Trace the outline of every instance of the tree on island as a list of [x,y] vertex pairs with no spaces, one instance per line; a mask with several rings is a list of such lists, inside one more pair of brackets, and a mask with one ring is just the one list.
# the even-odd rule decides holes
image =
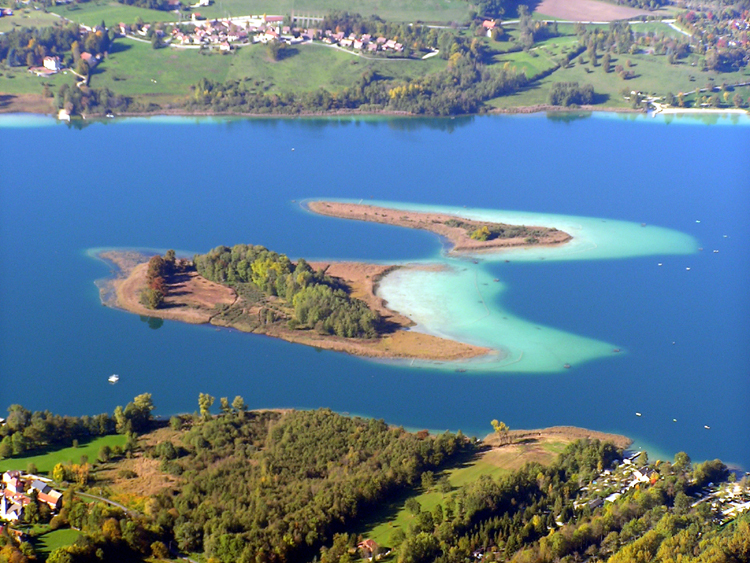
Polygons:
[[509,443],[509,429],[508,425],[501,421],[499,423],[497,419],[492,419],[491,423],[496,434],[500,439],[501,446],[505,444],[505,443]]
[[214,404],[215,398],[209,394],[203,393],[199,393],[199,408],[201,416],[204,420],[208,420],[210,417],[210,407]]

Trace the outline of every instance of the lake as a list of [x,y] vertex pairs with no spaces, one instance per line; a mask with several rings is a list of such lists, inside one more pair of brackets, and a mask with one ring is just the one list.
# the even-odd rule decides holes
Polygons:
[[[13,403],[65,414],[109,412],[141,392],[152,392],[159,415],[196,410],[199,391],[231,398],[240,393],[251,407],[321,407],[379,418],[411,428],[449,429],[482,436],[491,431],[490,419],[504,420],[512,429],[569,424],[629,435],[658,458],[684,449],[694,460],[717,458],[750,469],[750,377],[750,295],[746,287],[750,266],[750,118],[690,118],[597,114],[583,117],[503,116],[445,119],[270,119],[264,120],[167,118],[116,120],[76,129],[45,118],[13,116],[0,117],[0,340],[1,408]],[[693,240],[703,250],[584,260],[480,262],[481,275],[502,280],[502,291],[490,294],[493,306],[529,324],[623,349],[615,356],[590,355],[565,370],[454,370],[378,363],[233,331],[170,322],[148,323],[137,316],[101,306],[95,280],[109,275],[108,265],[91,257],[94,248],[172,248],[189,255],[223,244],[255,243],[295,257],[384,261],[443,260],[441,242],[430,233],[315,216],[298,205],[305,198],[344,198],[623,221],[668,229]],[[106,382],[112,372],[121,375],[117,386]],[[576,355],[575,342],[559,346]]]

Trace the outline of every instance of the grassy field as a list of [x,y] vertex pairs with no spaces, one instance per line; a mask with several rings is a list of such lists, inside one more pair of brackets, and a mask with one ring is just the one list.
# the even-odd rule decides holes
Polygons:
[[88,456],[89,461],[95,461],[101,447],[105,445],[114,446],[124,446],[126,442],[126,436],[117,434],[97,438],[85,444],[81,444],[78,448],[71,447],[50,451],[42,454],[10,458],[0,461],[0,472],[15,469],[26,470],[27,466],[32,463],[36,465],[39,473],[50,473],[56,464],[70,462],[79,463],[82,456]]
[[17,27],[45,27],[53,25],[58,22],[60,22],[60,18],[50,13],[46,13],[40,10],[29,9],[25,9],[21,11],[15,11],[13,16],[7,16],[0,18],[0,33],[10,32]]
[[202,15],[209,17],[220,17],[256,14],[267,14],[284,15],[293,12],[298,15],[322,16],[334,10],[342,10],[361,14],[365,16],[375,14],[388,21],[467,22],[470,8],[469,3],[463,0],[215,0],[211,7],[198,9]]
[[107,87],[119,94],[134,96],[159,103],[168,103],[175,98],[181,98],[189,94],[189,86],[197,82],[203,77],[221,81],[225,80],[232,61],[232,56],[217,53],[203,54],[193,49],[153,49],[150,44],[130,39],[117,39],[117,48],[97,70],[91,81],[91,87]]
[[[569,69],[561,68],[523,91],[510,96],[492,100],[489,104],[495,107],[506,108],[522,105],[528,106],[547,103],[549,91],[554,82],[575,82],[592,84],[598,97],[596,103],[603,103],[612,108],[628,108],[630,103],[623,99],[622,92],[623,88],[661,95],[690,91],[698,87],[703,89],[710,79],[718,86],[725,82],[750,81],[750,69],[746,68],[739,72],[729,73],[701,72],[697,65],[698,57],[691,57],[674,65],[667,64],[666,56],[644,55],[616,55],[611,58],[612,70],[617,65],[626,66],[626,61],[630,59],[635,77],[628,80],[621,79],[613,72],[605,73],[601,65],[592,68],[584,52],[583,57],[587,64],[580,65],[577,57]],[[692,66],[690,62],[696,62],[696,66]]]
[[[521,467],[525,462],[535,461],[545,464],[553,461],[557,455],[563,451],[569,440],[554,438],[545,438],[537,442],[533,440],[499,448],[493,448],[466,462],[444,472],[454,489],[475,481],[481,476],[486,475],[494,479]],[[384,508],[370,518],[357,532],[383,546],[390,546],[391,537],[397,529],[406,530],[416,517],[406,509],[405,502],[413,496],[407,494],[393,500]],[[438,504],[442,504],[451,493],[441,493],[436,487],[426,491],[422,491],[413,497],[419,502],[422,511],[432,511]]]
[[53,531],[48,531],[38,535],[33,541],[34,547],[37,553],[41,555],[42,559],[46,559],[55,549],[73,544],[81,532],[67,528]]
[[110,26],[121,23],[133,24],[139,16],[144,22],[174,22],[179,20],[179,15],[171,12],[152,10],[121,4],[113,0],[107,1],[97,1],[85,2],[77,4],[78,8],[73,10],[66,6],[59,6],[50,11],[77,23],[89,26],[99,25],[103,19],[106,25]]
[[372,70],[384,77],[415,77],[438,71],[445,67],[446,61],[436,57],[426,60],[370,60],[326,46],[312,44],[290,48],[290,54],[282,60],[274,62],[269,59],[266,48],[261,45],[245,46],[232,58],[231,66],[228,72],[228,78],[237,79],[251,77],[263,82],[264,88],[271,92],[300,91],[310,91],[323,87],[331,91],[339,90],[354,83],[366,70]]

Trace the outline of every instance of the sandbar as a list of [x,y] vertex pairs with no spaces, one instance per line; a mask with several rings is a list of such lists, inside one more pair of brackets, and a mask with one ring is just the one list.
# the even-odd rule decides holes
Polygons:
[[[430,231],[443,237],[451,243],[450,254],[473,253],[488,251],[495,251],[499,249],[535,246],[551,246],[560,245],[572,240],[572,235],[554,228],[534,226],[521,226],[479,221],[451,214],[402,210],[365,204],[330,201],[309,201],[306,205],[309,210],[318,214],[340,218],[372,222]],[[508,231],[512,236],[492,238],[485,240],[478,240],[471,238],[470,233],[485,226]]]

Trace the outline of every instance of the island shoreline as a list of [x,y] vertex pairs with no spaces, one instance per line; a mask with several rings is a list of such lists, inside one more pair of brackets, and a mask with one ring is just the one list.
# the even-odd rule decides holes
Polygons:
[[[310,330],[296,330],[276,325],[253,329],[224,321],[215,305],[233,305],[240,297],[229,287],[208,280],[193,272],[180,282],[178,297],[167,296],[165,309],[149,309],[140,303],[140,291],[146,287],[147,254],[134,251],[105,250],[95,256],[112,266],[112,274],[103,284],[97,283],[104,305],[140,315],[195,324],[207,324],[281,339],[293,343],[379,360],[406,360],[434,362],[461,362],[499,354],[497,350],[408,330],[414,323],[411,319],[387,307],[387,303],[375,293],[375,288],[384,275],[401,268],[433,268],[421,265],[384,265],[353,262],[312,262],[315,267],[324,269],[331,275],[349,283],[354,297],[362,300],[395,329],[374,339],[351,339],[329,335],[322,335]],[[115,298],[104,299],[107,293]]]

